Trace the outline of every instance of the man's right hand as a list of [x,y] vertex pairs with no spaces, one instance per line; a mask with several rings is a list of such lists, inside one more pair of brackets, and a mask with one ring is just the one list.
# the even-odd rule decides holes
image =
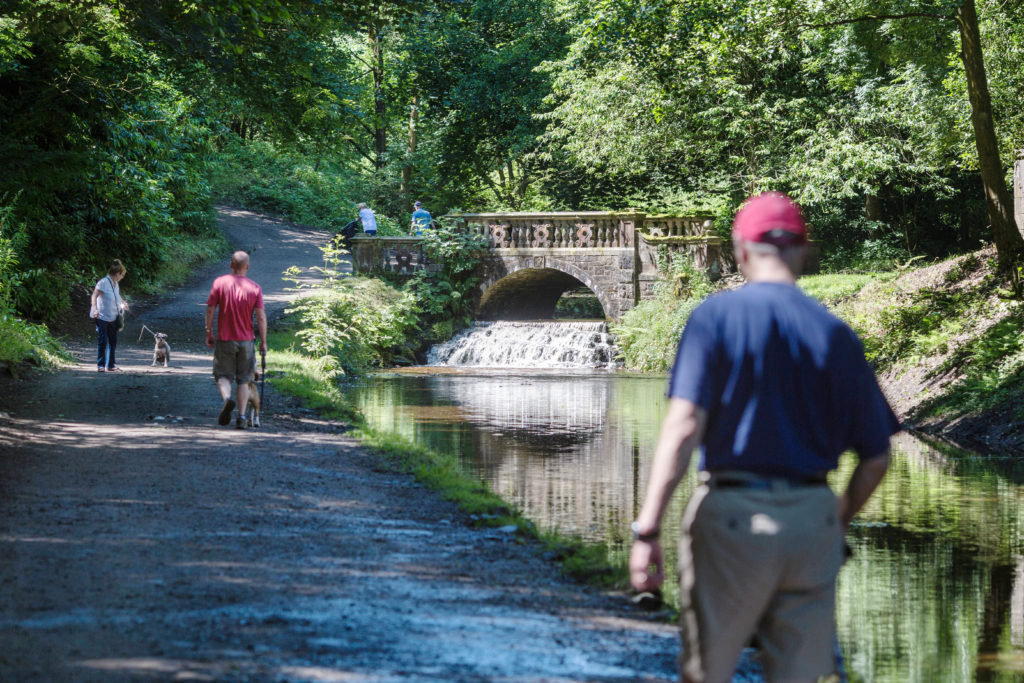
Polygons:
[[[649,592],[660,588],[664,579],[664,567],[662,551],[659,540],[646,541],[637,539],[633,544],[629,561],[630,582],[633,588],[639,592]],[[654,568],[653,574],[651,570],[652,564]]]
[[213,333],[212,331],[207,331],[206,338],[206,345],[210,348],[214,348],[215,344]]

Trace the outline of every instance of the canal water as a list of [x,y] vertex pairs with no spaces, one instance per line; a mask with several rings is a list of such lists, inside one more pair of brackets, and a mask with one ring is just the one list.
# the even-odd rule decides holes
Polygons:
[[[897,438],[890,473],[850,533],[853,554],[840,575],[837,617],[841,643],[853,681],[903,682],[1024,681],[1024,467],[1009,460],[991,459],[934,447],[904,434]],[[629,524],[638,511],[660,422],[666,409],[665,378],[592,370],[493,370],[427,367],[377,375],[349,388],[372,425],[461,456],[466,465],[542,527],[609,544],[623,561],[628,550]],[[664,538],[675,537],[682,504],[697,483],[691,471],[669,512]],[[847,455],[829,483],[839,491],[853,470],[853,458]],[[665,543],[674,564],[674,543]]]

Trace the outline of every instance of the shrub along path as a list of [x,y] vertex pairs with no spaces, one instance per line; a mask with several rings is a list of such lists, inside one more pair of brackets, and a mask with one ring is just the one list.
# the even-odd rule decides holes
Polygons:
[[[0,680],[102,680],[145,679],[331,681],[652,681],[672,679],[677,642],[674,627],[648,620],[624,599],[571,583],[536,548],[499,531],[468,528],[460,512],[404,476],[378,470],[373,456],[331,424],[268,389],[263,430],[242,431],[215,425],[220,400],[209,374],[210,354],[203,344],[203,310],[210,281],[226,269],[226,263],[198,274],[191,284],[135,312],[119,348],[120,373],[96,373],[88,320],[71,344],[81,363],[59,373],[0,383],[0,583],[4,596],[0,614]],[[251,276],[264,286],[271,318],[292,296],[279,276],[289,265],[318,265],[325,234],[245,212],[222,210],[220,222],[232,245],[253,250]],[[137,342],[141,323],[170,335],[172,368],[150,368],[152,337]]]

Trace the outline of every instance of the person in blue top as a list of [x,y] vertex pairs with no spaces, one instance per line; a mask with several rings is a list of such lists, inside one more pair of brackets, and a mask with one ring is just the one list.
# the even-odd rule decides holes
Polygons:
[[[844,558],[844,534],[851,521],[878,486],[887,470],[890,437],[901,429],[852,330],[795,286],[807,253],[807,230],[798,206],[782,193],[766,193],[749,200],[734,217],[733,238],[736,261],[747,282],[742,288],[712,296],[692,312],[680,342],[669,388],[670,403],[654,454],[646,496],[633,528],[634,540],[629,563],[631,585],[638,591],[658,590],[664,578],[659,528],[671,495],[687,471],[692,451],[702,445],[700,484],[690,500],[682,522],[679,556],[682,647],[680,678],[687,683],[730,681],[743,647],[757,634],[767,681],[810,681],[836,674],[835,581]],[[837,467],[839,455],[851,448],[860,459],[843,493],[837,497],[826,483],[826,474]]]
[[417,236],[421,236],[425,230],[429,229],[431,224],[432,218],[430,213],[423,209],[420,201],[416,201],[413,206],[414,210],[412,214],[411,227],[410,234]]

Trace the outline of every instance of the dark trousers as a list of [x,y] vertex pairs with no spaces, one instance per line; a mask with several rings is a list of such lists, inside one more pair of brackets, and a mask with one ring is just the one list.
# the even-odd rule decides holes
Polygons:
[[97,367],[101,367],[111,368],[116,366],[115,353],[118,335],[118,325],[116,320],[110,322],[97,318],[96,321],[97,337],[98,341],[97,350]]

